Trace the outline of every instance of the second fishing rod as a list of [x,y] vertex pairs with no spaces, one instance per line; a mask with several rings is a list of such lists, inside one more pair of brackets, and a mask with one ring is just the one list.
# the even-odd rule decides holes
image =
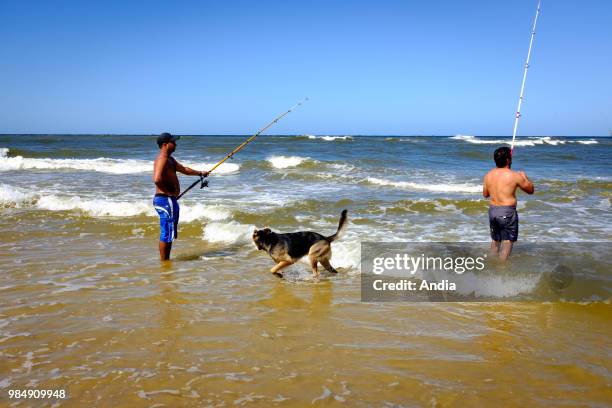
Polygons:
[[[305,98],[305,99],[299,102],[283,113],[270,122],[260,130],[242,143],[228,154],[220,161],[213,166],[208,172],[209,175],[222,164],[226,161],[231,158],[238,152],[254,139],[296,108],[304,103],[309,98]],[[203,176],[200,176],[200,179],[194,182],[181,193],[177,198],[177,200],[179,199],[189,191],[197,185],[200,184],[200,188],[208,187],[208,183]]]

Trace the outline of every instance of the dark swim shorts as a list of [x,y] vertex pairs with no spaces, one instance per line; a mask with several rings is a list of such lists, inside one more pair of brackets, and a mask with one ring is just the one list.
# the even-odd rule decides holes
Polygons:
[[491,239],[494,241],[501,241],[506,240],[513,241],[517,241],[519,226],[519,218],[515,206],[489,206],[489,219],[491,235]]
[[160,219],[160,242],[172,243],[177,237],[179,214],[179,207],[176,197],[157,193],[153,200],[153,204],[159,215]]

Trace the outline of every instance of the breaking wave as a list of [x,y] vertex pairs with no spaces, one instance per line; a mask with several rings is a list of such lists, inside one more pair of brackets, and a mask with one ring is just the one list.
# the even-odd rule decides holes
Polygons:
[[[548,137],[533,137],[523,138],[523,137],[516,139],[514,144],[515,146],[532,147],[538,145],[562,145],[568,143],[576,143],[588,145],[589,144],[598,144],[598,141],[590,139],[591,140],[567,140],[555,139]],[[468,135],[457,135],[449,138],[455,140],[460,140],[468,143],[477,144],[502,144],[511,145],[511,138],[505,139],[488,139],[490,138],[483,139]]]
[[[240,165],[235,163],[229,163],[225,162],[215,169],[214,174],[226,174],[238,172],[240,168]],[[213,167],[216,163],[186,163],[185,165],[192,168],[199,169],[209,169]]]
[[[20,156],[8,157],[9,148],[0,148],[0,171],[31,170],[69,170],[90,171],[114,174],[129,174],[151,172],[153,168],[153,162],[151,161],[132,159],[123,159],[123,160],[108,158],[86,159],[62,159],[40,158],[27,158]],[[215,170],[215,174],[224,174],[233,173],[239,170],[240,165],[233,163],[224,163]],[[199,169],[207,169],[213,167],[214,163],[183,163],[189,167]]]
[[397,137],[386,137],[384,140],[387,142],[404,142],[419,143],[424,142],[422,138],[417,136],[405,137],[399,137],[395,136]]
[[309,135],[305,135],[303,136],[311,140],[333,141],[352,141],[353,137],[348,135],[342,136],[321,136]]
[[20,189],[4,184],[0,184],[0,208],[15,207],[19,208],[28,204],[32,204],[37,200],[36,195],[25,190]]
[[251,237],[255,226],[242,224],[233,221],[221,223],[217,222],[208,223],[204,228],[203,239],[209,242],[230,244],[251,242]]
[[[49,211],[76,211],[91,217],[123,217],[146,216],[158,216],[149,200],[120,201],[112,200],[93,199],[76,196],[71,197],[63,195],[31,193],[25,190],[4,184],[0,184],[0,208],[32,208]],[[207,206],[200,204],[191,205],[181,204],[181,222],[190,222],[203,219],[215,221],[222,220],[230,217],[232,212],[220,205]]]
[[422,199],[412,200],[414,199],[401,200],[394,202],[390,205],[386,205],[376,201],[372,201],[368,206],[366,211],[371,214],[395,214],[400,215],[408,213],[428,214],[443,213],[450,213],[477,214],[485,212],[488,207],[488,201],[481,199],[452,199],[438,198],[436,199]]
[[372,177],[368,177],[365,181],[370,184],[386,186],[404,189],[419,190],[423,190],[435,192],[442,192],[477,193],[482,191],[482,187],[479,185],[463,183],[457,184],[445,184],[441,183],[431,184],[426,184],[403,181],[394,181]]
[[266,159],[273,167],[278,169],[282,169],[299,166],[299,165],[308,160],[312,160],[308,157],[290,156],[272,156]]
[[15,157],[2,157],[0,160],[0,171],[23,170],[56,170],[67,169],[87,171],[95,171],[114,174],[126,174],[146,172],[151,172],[153,167],[151,162],[131,159],[125,160],[110,159],[106,158],[90,159],[53,159],[25,158],[20,155]]

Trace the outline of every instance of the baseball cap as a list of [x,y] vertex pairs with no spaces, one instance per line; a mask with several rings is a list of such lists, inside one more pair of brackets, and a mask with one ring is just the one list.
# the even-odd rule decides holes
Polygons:
[[174,136],[169,133],[165,132],[159,135],[157,139],[157,143],[160,148],[164,143],[166,143],[173,142],[180,139],[180,136]]

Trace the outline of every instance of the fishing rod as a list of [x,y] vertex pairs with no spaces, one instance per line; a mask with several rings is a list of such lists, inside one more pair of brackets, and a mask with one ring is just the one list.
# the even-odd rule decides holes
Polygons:
[[536,26],[538,18],[541,8],[541,0],[539,0],[538,3],[535,17],[532,30],[526,62],[524,67],[524,71],[521,88],[518,104],[517,111],[515,117],[512,140],[511,147],[511,154],[513,152],[516,134],[519,120],[521,116],[521,107],[524,97],[524,92],[527,73],[529,67],[529,63],[531,55],[533,42],[536,31]]
[[[231,158],[238,152],[259,135],[265,131],[276,123],[285,116],[291,112],[296,108],[309,99],[307,97],[277,117],[256,133],[250,137],[228,154],[220,161],[211,168],[208,172],[210,174],[222,164],[226,161]],[[199,183],[201,188],[208,186],[208,182],[204,178],[203,176],[200,176],[200,179],[194,182],[177,197],[177,201],[185,194]]]

